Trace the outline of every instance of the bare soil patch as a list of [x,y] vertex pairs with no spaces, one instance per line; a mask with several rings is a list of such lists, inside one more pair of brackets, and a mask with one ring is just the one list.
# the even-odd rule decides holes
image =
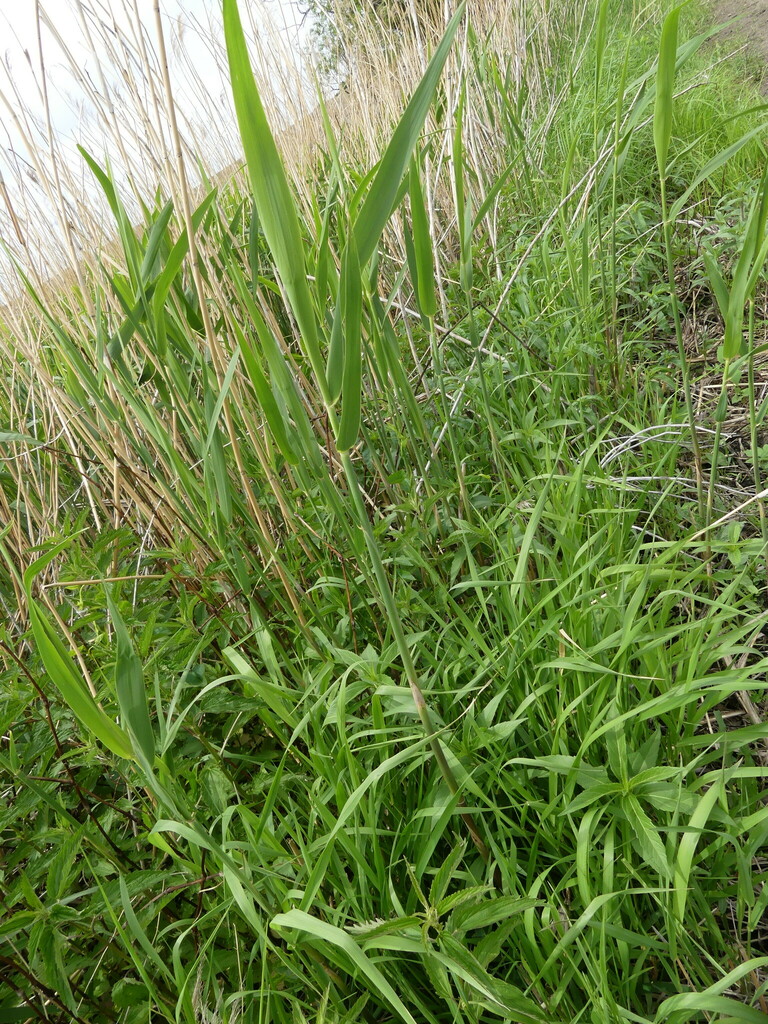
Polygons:
[[762,92],[768,93],[768,0],[718,0],[711,6],[716,22],[725,22],[735,18],[740,19],[724,31],[724,36],[736,46],[743,45],[754,56],[761,59],[765,65],[761,83]]

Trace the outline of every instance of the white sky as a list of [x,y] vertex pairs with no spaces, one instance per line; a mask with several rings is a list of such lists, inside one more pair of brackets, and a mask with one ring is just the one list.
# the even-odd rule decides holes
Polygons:
[[[0,58],[21,89],[25,104],[36,113],[42,112],[43,106],[37,99],[40,66],[36,22],[36,0],[0,0]],[[221,0],[161,0],[161,9],[165,17],[165,45],[171,49],[173,30],[183,29],[185,48],[194,60],[195,70],[201,81],[210,82],[212,95],[218,94],[222,86],[220,75],[202,33],[210,26],[221,26]],[[43,23],[42,34],[43,53],[48,77],[49,101],[54,128],[65,137],[76,129],[84,94],[73,86],[71,74],[67,71],[63,54],[54,37]],[[113,13],[120,23],[119,11],[124,0],[40,0],[39,5],[87,71],[95,64],[84,42],[77,7],[86,15],[92,9],[100,18]],[[297,39],[297,6],[289,0],[269,0],[267,5],[274,17],[287,26],[286,33]],[[139,15],[151,38],[155,38],[154,0],[135,0]],[[5,113],[0,108],[0,123],[4,130],[0,139],[0,154],[16,139]],[[180,83],[175,83],[177,100],[183,109],[184,91]],[[5,73],[0,67],[0,88],[4,88]],[[245,9],[250,0],[240,0],[241,8]]]
[[[137,43],[156,49],[155,0],[0,0],[0,303],[9,280],[6,256],[9,243],[26,265],[33,260],[39,277],[72,257],[72,244],[80,254],[92,243],[78,211],[88,212],[88,230],[115,232],[103,195],[75,144],[80,142],[99,164],[107,165],[131,216],[139,218],[138,198],[151,204],[157,186],[168,188],[166,170],[173,160],[165,127],[164,109],[155,110]],[[222,0],[161,0],[163,31],[189,178],[195,184],[200,164],[208,173],[226,168],[240,157],[222,37]],[[276,118],[291,116],[290,99],[302,98],[310,82],[305,74],[288,73],[298,60],[307,29],[300,28],[299,0],[238,0],[247,36],[250,32],[258,69],[272,79],[269,97]],[[48,146],[41,82],[46,81],[55,146]],[[36,11],[44,12],[40,22],[45,77],[41,73]],[[91,28],[92,46],[86,40],[81,21]],[[273,30],[279,29],[282,40],[277,43]],[[138,32],[134,9],[143,32]]]
[[[17,81],[21,83],[26,98],[33,96],[36,90],[29,68],[30,61],[35,70],[39,69],[38,44],[36,22],[36,0],[0,0],[0,49],[4,63],[9,67]],[[77,118],[75,108],[80,97],[71,91],[71,81],[62,68],[63,56],[54,36],[43,25],[42,34],[43,55],[49,72],[50,103],[55,127],[66,134],[75,125]],[[88,65],[88,58],[78,17],[69,0],[42,0],[41,7],[53,23],[67,45]],[[162,8],[168,17],[185,19],[191,26],[194,17],[205,22],[207,12],[217,0],[163,0]],[[142,19],[154,36],[154,17],[152,0],[138,0],[138,8]],[[196,45],[201,61],[210,60],[203,45]],[[95,8],[109,9],[110,3],[103,4],[96,1]],[[82,9],[87,10],[92,4],[86,1]]]

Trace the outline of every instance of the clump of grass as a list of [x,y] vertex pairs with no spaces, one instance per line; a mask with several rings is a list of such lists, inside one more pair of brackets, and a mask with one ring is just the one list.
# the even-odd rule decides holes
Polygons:
[[[295,132],[273,135],[264,80],[255,79],[236,0],[226,0],[224,24],[234,99],[251,184],[220,182],[170,158],[192,144],[172,112],[172,83],[148,73],[158,134],[169,139],[156,202],[144,197],[139,228],[129,194],[142,195],[130,164],[115,173],[84,146],[82,156],[112,215],[117,240],[59,293],[22,265],[26,303],[8,308],[3,335],[12,370],[4,404],[3,551],[0,709],[3,873],[0,1013],[16,1019],[228,1021],[661,1021],[766,1019],[763,857],[765,550],[757,489],[735,492],[707,459],[706,439],[718,433],[692,405],[686,303],[675,275],[689,204],[728,204],[765,157],[752,125],[731,139],[732,122],[694,174],[699,120],[676,94],[699,81],[703,39],[674,39],[678,15],[650,6],[633,22],[623,1],[542,9],[534,26],[516,8],[489,34],[489,9],[459,11],[435,37],[417,22],[409,103],[387,93],[375,124],[365,67],[347,55],[360,118],[338,131],[339,104],[321,104],[314,127],[324,147],[310,174]],[[747,231],[749,386],[755,395],[757,302],[765,283],[754,227],[762,215],[759,196]],[[367,18],[361,54],[384,53]],[[523,26],[529,43],[509,55],[502,44]],[[727,277],[708,259],[716,301]],[[723,64],[706,88],[732,88]]]

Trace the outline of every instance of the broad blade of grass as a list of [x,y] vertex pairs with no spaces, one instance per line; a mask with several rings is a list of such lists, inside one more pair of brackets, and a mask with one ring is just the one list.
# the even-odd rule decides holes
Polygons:
[[749,296],[750,285],[754,286],[765,258],[765,228],[768,215],[768,168],[763,176],[758,193],[752,205],[747,225],[746,236],[734,271],[728,310],[725,319],[725,332],[723,355],[726,360],[734,358],[741,352],[744,344],[743,333],[744,306]]
[[[177,278],[189,248],[189,238],[185,227],[171,249],[162,270],[154,282],[151,301],[151,309],[154,320],[156,345],[158,358],[165,360],[167,349],[167,327],[164,306],[174,282]],[[217,197],[217,189],[212,189],[192,215],[192,222],[195,229],[199,227]]]
[[[347,348],[346,311],[346,295],[350,285],[350,274],[354,272],[359,277],[359,265],[351,266],[350,260],[352,236],[350,232],[342,257],[340,277],[330,337],[327,365],[327,373],[330,401],[333,406],[341,396],[343,385],[345,353]],[[323,277],[327,281],[328,248],[327,225],[324,221],[321,238],[322,243],[324,239],[325,251],[318,250],[318,269],[323,268]]]
[[260,406],[282,455],[291,464],[297,464],[298,456],[289,438],[289,433],[278,404],[257,357],[239,325],[233,320],[232,325],[244,364]]
[[478,905],[460,908],[453,912],[451,919],[451,925],[456,932],[466,932],[475,929],[490,927],[533,908],[540,906],[541,901],[525,897],[509,896],[504,896],[483,901]]
[[[694,992],[672,997],[664,1001],[658,1011],[654,1020],[655,1024],[666,1022],[670,1024],[682,1024],[695,1018],[700,1019],[702,1014],[718,1014],[716,1019],[725,1024],[768,1024],[768,1015],[759,1010],[747,1006],[735,998]],[[766,958],[760,958],[764,964]]]
[[325,396],[327,388],[318,342],[317,327],[310,291],[307,280],[304,246],[296,204],[262,104],[251,66],[244,34],[236,0],[224,0],[224,27],[235,108],[255,202],[261,226],[295,317],[319,386]]
[[[331,260],[331,248],[329,243],[330,239],[332,215],[336,205],[338,190],[338,182],[333,179],[328,188],[328,193],[323,213],[317,247],[317,254],[315,262],[315,291],[321,318],[327,301],[327,295],[332,278],[336,276],[336,269]],[[333,286],[330,291],[335,294]]]
[[723,318],[727,317],[729,301],[729,294],[728,289],[722,274],[719,269],[716,259],[711,247],[708,246],[703,249],[702,254],[708,278]]
[[366,955],[354,939],[345,931],[299,910],[295,909],[283,914],[278,915],[271,921],[271,927],[278,930],[289,929],[298,931],[310,936],[324,944],[329,944],[343,951],[351,963],[365,978],[374,991],[384,996],[402,1020],[410,1024],[416,1024],[415,1019],[384,976]]
[[344,263],[346,271],[341,280],[341,294],[343,313],[344,346],[343,355],[342,408],[337,443],[340,451],[346,451],[355,444],[359,432],[361,412],[362,360],[362,272],[354,236],[352,232],[348,239]]
[[123,722],[129,733],[134,738],[148,765],[152,765],[155,752],[155,739],[150,718],[141,662],[133,647],[127,628],[111,595],[107,589],[106,599],[115,632],[117,649],[116,653],[115,674],[116,692]]
[[166,240],[167,230],[174,208],[173,200],[169,200],[157,216],[150,231],[141,265],[139,269],[139,279],[142,288],[146,288],[153,278],[156,263],[164,240]]
[[409,189],[412,223],[414,258],[417,270],[417,278],[415,284],[420,312],[427,318],[433,318],[437,310],[435,288],[435,274],[432,250],[432,243],[427,212],[420,177],[420,169],[417,161],[412,159],[409,175]]
[[724,783],[722,777],[714,780],[700,801],[696,810],[692,815],[685,833],[680,840],[674,865],[674,903],[678,920],[683,922],[688,894],[688,887],[695,854],[702,832],[711,814],[716,803],[724,794]]
[[463,291],[468,294],[472,288],[473,276],[472,253],[472,240],[474,228],[491,204],[496,194],[506,179],[506,174],[502,174],[486,196],[481,210],[473,224],[471,204],[466,193],[464,179],[465,171],[463,131],[466,90],[462,88],[456,113],[452,144],[452,163],[454,194],[460,246],[460,281]]
[[431,60],[423,77],[394,132],[355,223],[355,230],[360,263],[364,267],[372,256],[395,204],[399,188],[430,107],[444,65],[464,13],[465,5],[462,1],[448,25],[444,35]]
[[[204,406],[207,423],[207,441],[201,452],[204,480],[208,497],[209,510],[214,514],[217,527],[221,530],[221,523],[230,524],[232,516],[232,496],[221,431],[217,427],[217,419],[216,408],[218,400],[225,394],[226,390],[222,384],[222,391],[216,398],[212,389],[206,386],[204,397]],[[237,360],[237,352],[232,360]]]
[[677,41],[679,17],[679,8],[675,8],[666,16],[662,29],[659,51],[656,84],[656,96],[653,123],[653,130],[659,175],[666,178],[669,147],[672,129],[674,84],[677,56]]
[[131,760],[136,760],[128,735],[99,707],[73,662],[69,653],[50,622],[32,595],[32,584],[36,576],[71,543],[68,539],[59,543],[30,565],[24,574],[23,580],[28,604],[32,631],[45,671],[83,727],[91,733],[110,751],[120,757]]
[[120,757],[133,761],[134,755],[129,738],[125,732],[100,709],[88,691],[84,681],[73,664],[69,654],[50,623],[30,594],[28,598],[31,626],[36,645],[47,674],[82,725],[91,733],[110,751]]
[[335,406],[341,395],[343,384],[345,342],[343,316],[343,283],[345,276],[345,268],[342,264],[342,289],[340,289],[336,304],[330,337],[327,370],[329,393],[329,399],[331,406]]

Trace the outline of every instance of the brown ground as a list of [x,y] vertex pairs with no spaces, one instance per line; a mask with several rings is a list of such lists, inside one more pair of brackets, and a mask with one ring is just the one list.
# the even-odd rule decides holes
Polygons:
[[762,85],[763,91],[768,93],[768,0],[717,0],[711,5],[716,22],[725,22],[740,15],[741,20],[726,30],[726,37],[736,46],[744,44],[751,53],[763,59],[766,69]]

